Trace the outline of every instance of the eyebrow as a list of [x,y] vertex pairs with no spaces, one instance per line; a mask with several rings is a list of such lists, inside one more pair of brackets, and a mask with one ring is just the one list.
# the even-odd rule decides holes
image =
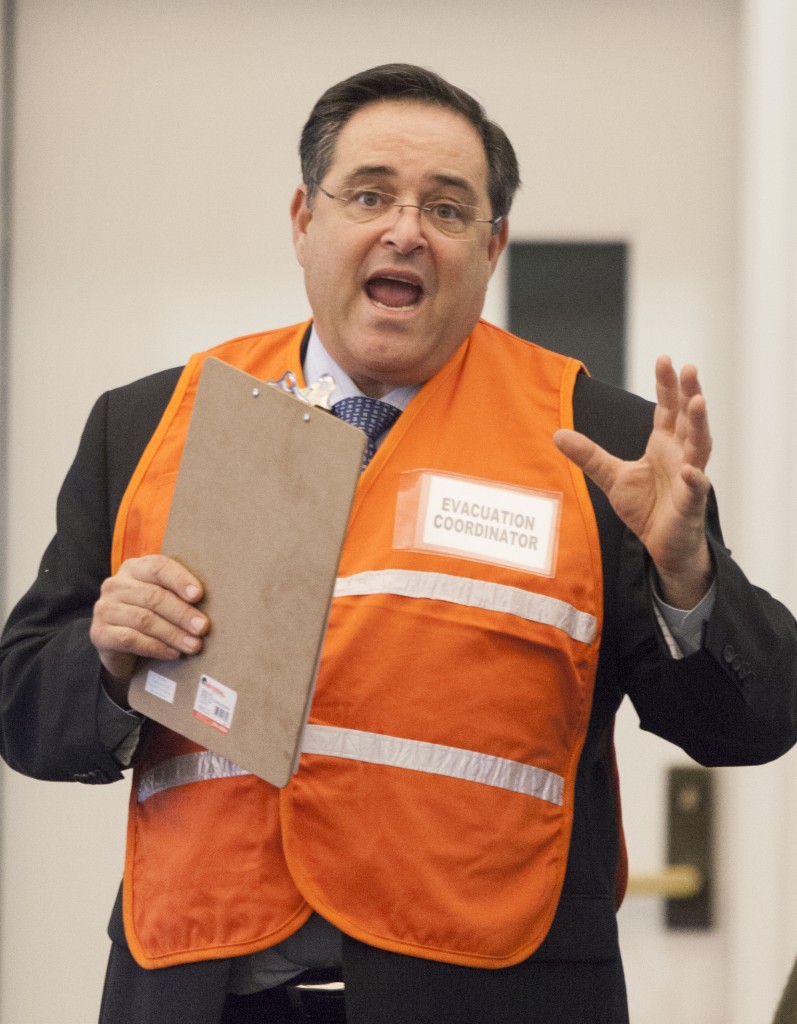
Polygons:
[[[371,177],[395,177],[399,174],[396,169],[388,165],[363,165],[350,172],[344,179],[345,185],[350,185],[357,181]],[[456,188],[464,193],[475,202],[477,195],[472,185],[465,179],[457,176],[438,173],[430,176],[431,183],[438,187]]]

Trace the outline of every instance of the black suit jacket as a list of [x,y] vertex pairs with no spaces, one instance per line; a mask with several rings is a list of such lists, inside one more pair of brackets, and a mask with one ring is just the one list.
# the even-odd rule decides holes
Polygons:
[[[618,819],[611,778],[613,722],[620,701],[628,694],[639,715],[641,727],[675,743],[704,765],[756,764],[778,757],[797,741],[797,623],[784,607],[748,582],[723,545],[713,497],[706,524],[717,572],[717,596],[702,650],[680,661],[670,658],[653,613],[645,551],[614,515],[604,495],[588,481],[601,539],[605,598],[604,625],[591,720],[577,778],[575,817],[564,890],[551,932],[535,957],[562,960],[600,959],[617,954],[614,892],[618,850]],[[109,724],[109,704],[101,689],[99,659],[88,637],[92,608],[110,565],[110,548],[116,512],[130,477],[181,372],[174,368],[102,395],[91,413],[78,452],[58,498],[56,535],[44,554],[37,580],[10,615],[0,647],[0,753],[12,768],[36,778],[100,783],[114,782],[123,774],[106,736],[118,726],[120,740],[128,724],[119,716]],[[574,396],[575,426],[621,458],[637,458],[643,450],[653,420],[651,404],[585,375],[578,379]],[[111,921],[111,937],[123,942],[118,908]],[[97,724],[104,715],[106,743]]]

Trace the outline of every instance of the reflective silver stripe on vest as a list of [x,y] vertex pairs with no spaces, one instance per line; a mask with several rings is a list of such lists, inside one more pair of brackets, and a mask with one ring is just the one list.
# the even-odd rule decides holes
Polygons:
[[480,783],[539,798],[558,805],[562,804],[564,779],[550,771],[503,758],[465,749],[363,731],[308,724],[301,752],[339,757],[370,763],[402,768]]
[[506,585],[445,574],[393,569],[377,571],[369,571],[337,579],[334,590],[334,597],[388,594],[412,598],[429,598],[500,613],[515,615],[530,621],[552,626],[563,631],[574,640],[590,644],[594,639],[596,631],[596,618],[558,599]]
[[[487,785],[535,797],[557,805],[562,803],[564,781],[562,777],[544,769],[503,758],[465,749],[362,731],[309,724],[306,728],[302,753],[331,756],[446,776]],[[222,756],[203,751],[172,758],[141,776],[137,800],[141,802],[162,791],[188,783],[250,774]]]
[[200,751],[171,758],[143,774],[140,779],[137,797],[139,803],[160,792],[185,784],[213,779],[236,777],[251,774],[238,766],[227,758],[209,751]]

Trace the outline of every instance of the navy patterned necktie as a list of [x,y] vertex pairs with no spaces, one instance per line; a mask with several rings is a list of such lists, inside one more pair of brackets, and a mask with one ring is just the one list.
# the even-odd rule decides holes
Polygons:
[[367,437],[367,444],[361,467],[364,471],[376,451],[376,442],[385,432],[391,428],[401,413],[400,409],[380,400],[364,396],[346,397],[332,404],[331,411],[339,418],[363,430]]

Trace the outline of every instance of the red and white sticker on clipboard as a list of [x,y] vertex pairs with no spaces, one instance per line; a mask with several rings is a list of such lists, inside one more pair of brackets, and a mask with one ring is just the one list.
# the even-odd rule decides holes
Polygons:
[[228,733],[232,724],[237,698],[237,692],[205,674],[201,674],[193,709],[193,713],[195,717],[223,733]]

